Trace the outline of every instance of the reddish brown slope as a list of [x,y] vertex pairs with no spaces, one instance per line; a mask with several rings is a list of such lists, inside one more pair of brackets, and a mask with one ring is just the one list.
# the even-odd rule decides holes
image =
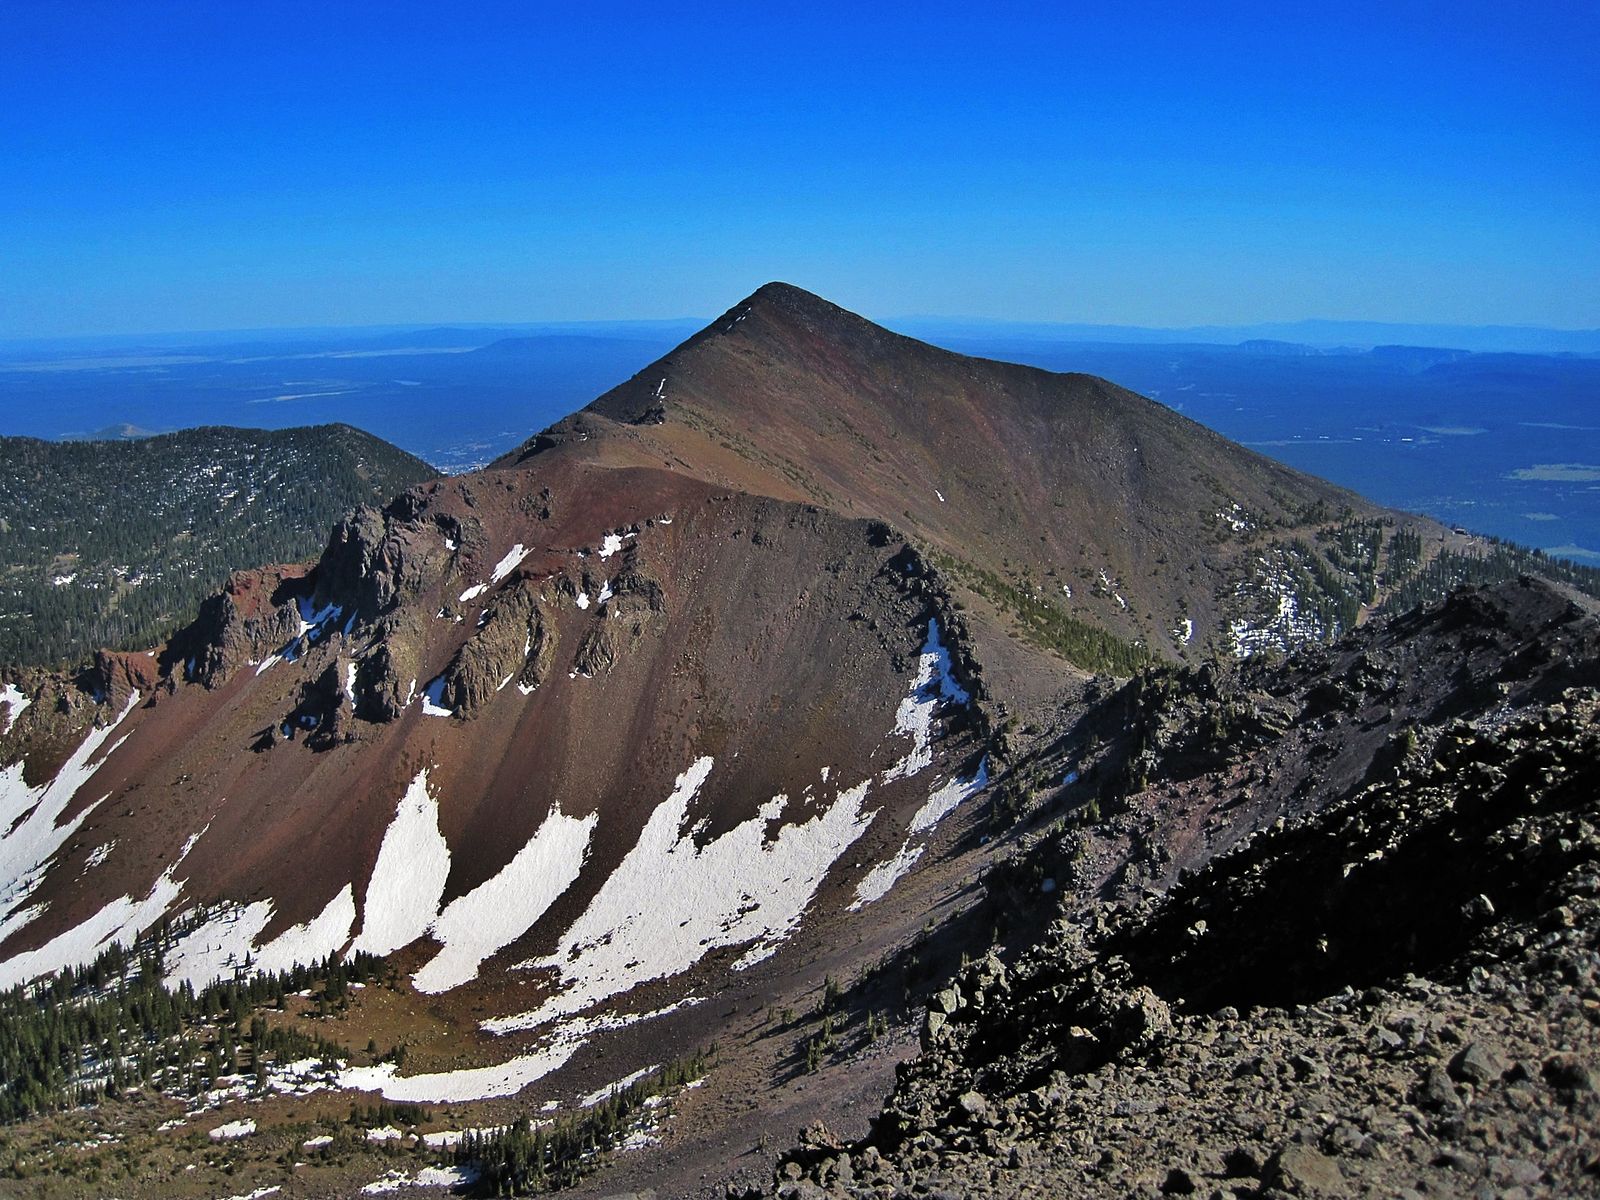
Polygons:
[[[360,901],[399,796],[426,766],[452,859],[445,904],[496,875],[556,808],[575,818],[598,812],[600,823],[583,873],[529,938],[518,939],[518,956],[552,947],[554,934],[581,912],[685,767],[704,754],[720,764],[694,808],[703,839],[717,838],[775,795],[805,796],[825,768],[850,784],[882,772],[906,750],[891,733],[937,598],[887,529],[794,504],[714,492],[696,480],[638,468],[599,468],[558,452],[529,470],[493,472],[425,487],[387,517],[349,525],[310,579],[236,588],[227,624],[202,630],[209,647],[179,646],[168,657],[170,679],[117,732],[130,734],[63,816],[89,815],[34,897],[48,912],[0,948],[9,957],[96,914],[112,895],[144,896],[191,835],[205,830],[180,871],[187,900],[274,901],[274,914],[259,941],[316,916],[347,883]],[[295,660],[258,668],[294,620],[291,604],[317,610],[343,599],[345,612]],[[896,815],[927,796],[923,779],[873,789],[887,829],[866,844],[898,840]],[[437,677],[454,718],[426,716],[415,693]],[[462,602],[517,543],[529,551],[497,584]],[[109,858],[89,868],[97,849],[114,842]],[[622,548],[600,557],[609,531]],[[354,703],[342,685],[355,664]],[[805,819],[805,801],[784,819]]]
[[[979,570],[1066,614],[1150,647],[1160,657],[1207,647],[1231,652],[1227,622],[1240,613],[1235,593],[1253,571],[1259,545],[1309,537],[1340,513],[1396,518],[1437,533],[1431,522],[1383,512],[1349,492],[1253,453],[1154,402],[1090,375],[1065,375],[954,354],[893,333],[788,284],[769,284],[666,357],[501,462],[523,462],[572,439],[655,447],[662,461],[698,477],[774,496],[805,498],[844,514],[873,516],[893,524],[930,552],[948,556],[958,584],[975,585]],[[993,588],[967,586],[963,598],[973,605],[990,667],[1003,669],[1011,623],[992,617]],[[1007,674],[1014,691],[1055,676],[1030,655],[1028,665]],[[1186,616],[1195,623],[1192,646],[1174,634]]]

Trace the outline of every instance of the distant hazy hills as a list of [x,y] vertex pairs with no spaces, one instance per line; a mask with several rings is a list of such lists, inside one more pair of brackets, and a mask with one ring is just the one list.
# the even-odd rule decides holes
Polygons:
[[1323,320],[1163,328],[1157,327],[1071,323],[1019,322],[912,316],[886,322],[892,329],[936,343],[951,338],[1013,338],[1029,340],[1137,345],[1166,344],[1234,345],[1266,342],[1291,345],[1316,352],[1395,346],[1445,347],[1473,352],[1600,355],[1600,329],[1569,330],[1513,325],[1478,326]]
[[27,438],[0,438],[0,665],[76,663],[100,647],[143,648],[163,638],[235,569],[312,558],[324,548],[330,526],[355,505],[383,501],[410,485],[438,475],[427,463],[377,438],[342,424],[275,431],[206,428],[150,437],[128,425],[99,431],[91,440],[55,443]]

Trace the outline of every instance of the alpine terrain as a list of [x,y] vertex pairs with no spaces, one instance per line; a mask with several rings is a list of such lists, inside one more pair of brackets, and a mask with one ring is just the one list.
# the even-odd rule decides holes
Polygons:
[[439,476],[430,465],[371,435],[342,424],[272,431],[211,427],[153,436],[126,426],[103,431],[90,440],[59,442],[17,437],[0,437],[0,663],[55,666],[76,663],[101,648],[143,649],[190,620],[196,605],[223,584],[233,570],[311,558],[323,547],[328,527],[352,506],[382,502],[409,485]]
[[423,482],[337,522],[316,562],[237,572],[160,645],[100,652],[81,670],[0,673],[0,1117],[0,1168],[18,1196],[343,1196],[369,1190],[753,1195],[1570,1194],[1596,1182],[1597,950],[1595,575],[1398,512],[1277,464],[1107,381],[964,357],[891,333],[794,287],[770,283],[653,365],[479,472]]

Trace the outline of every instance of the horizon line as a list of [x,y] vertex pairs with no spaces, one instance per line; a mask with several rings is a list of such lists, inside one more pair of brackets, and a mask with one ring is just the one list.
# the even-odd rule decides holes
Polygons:
[[[468,320],[447,319],[336,324],[298,324],[180,329],[126,330],[72,333],[0,334],[0,348],[52,343],[103,342],[113,340],[287,336],[336,333],[365,334],[421,332],[456,329],[464,331],[566,329],[606,327],[670,327],[692,325],[699,328],[717,319],[718,314],[687,314],[671,317],[635,317]],[[1246,321],[1222,321],[1179,325],[1036,318],[1020,318],[938,313],[907,313],[865,318],[892,329],[899,324],[941,323],[1002,328],[1127,331],[1145,333],[1188,333],[1242,331],[1270,327],[1360,326],[1398,329],[1417,328],[1482,332],[1499,330],[1573,336],[1600,335],[1600,326],[1559,326],[1509,322],[1470,323],[1417,319],[1400,321],[1357,317],[1325,317],[1271,318]]]

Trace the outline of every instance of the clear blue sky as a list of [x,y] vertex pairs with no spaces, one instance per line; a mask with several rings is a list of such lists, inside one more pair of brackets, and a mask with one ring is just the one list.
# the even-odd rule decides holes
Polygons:
[[1475,4],[840,4],[354,3],[13,0],[0,6],[0,337],[300,325],[659,317],[717,313],[767,279],[784,278],[872,315],[938,314],[1165,325],[1319,317],[1600,326],[1600,7],[1591,1]]

